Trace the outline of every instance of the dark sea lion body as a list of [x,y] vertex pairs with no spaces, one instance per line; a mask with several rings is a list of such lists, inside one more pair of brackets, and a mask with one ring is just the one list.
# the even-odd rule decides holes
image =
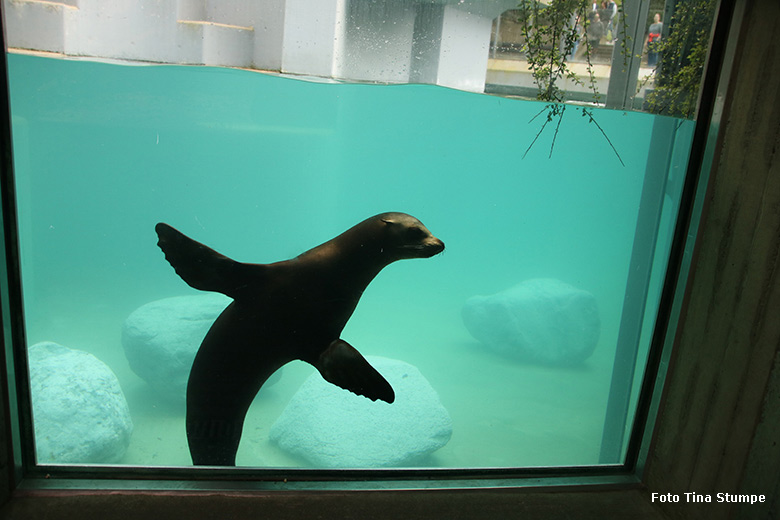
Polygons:
[[293,360],[303,360],[315,366],[327,381],[357,394],[391,403],[394,399],[393,387],[351,346],[339,337],[366,287],[382,268],[397,260],[408,258],[428,258],[442,251],[445,246],[415,218],[402,213],[385,213],[365,220],[333,239],[290,260],[269,264],[248,264],[236,262],[189,238],[164,223],[157,224],[158,244],[177,273],[191,286],[198,289],[221,292],[235,299],[216,320],[202,342],[191,369],[187,392],[187,435],[193,462],[198,465],[235,466],[235,458],[247,410],[263,383],[280,367]]

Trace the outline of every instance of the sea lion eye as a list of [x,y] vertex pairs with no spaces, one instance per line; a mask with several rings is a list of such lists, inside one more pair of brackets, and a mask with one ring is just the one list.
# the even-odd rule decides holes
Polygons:
[[420,239],[424,238],[427,234],[426,233],[422,228],[418,227],[414,226],[416,227],[410,227],[407,231],[407,236],[412,239]]

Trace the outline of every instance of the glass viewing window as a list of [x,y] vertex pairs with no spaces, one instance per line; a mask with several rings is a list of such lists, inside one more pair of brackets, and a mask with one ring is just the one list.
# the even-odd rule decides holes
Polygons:
[[[208,1],[118,2],[70,0],[61,4],[4,2],[14,174],[5,171],[3,201],[9,284],[3,283],[2,305],[21,464],[28,474],[204,477],[220,470],[193,469],[185,429],[186,383],[198,345],[231,297],[188,287],[157,247],[156,223],[164,222],[236,261],[265,264],[290,259],[380,212],[411,213],[447,245],[443,255],[391,264],[369,284],[341,336],[361,352],[394,388],[395,403],[374,402],[327,383],[310,364],[297,360],[280,368],[260,389],[246,416],[234,471],[291,479],[303,471],[329,479],[420,475],[463,478],[618,473],[638,465],[668,321],[696,176],[709,112],[695,109],[706,59],[724,43],[710,39],[718,12],[688,12],[710,2],[619,1],[594,10],[588,1],[480,1],[212,2]],[[306,304],[330,308],[329,297],[355,267],[307,281]],[[290,317],[272,304],[253,320],[285,321]],[[309,334],[311,323],[289,320],[290,336]],[[285,342],[257,338],[257,348],[285,349]]]

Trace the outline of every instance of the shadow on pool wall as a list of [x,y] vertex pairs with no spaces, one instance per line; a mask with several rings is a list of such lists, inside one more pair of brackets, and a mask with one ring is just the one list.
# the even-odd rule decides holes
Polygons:
[[[316,83],[237,70],[167,66],[134,67],[79,61],[9,55],[28,342],[50,341],[94,354],[117,374],[135,425],[122,463],[144,465],[188,465],[182,405],[166,401],[130,368],[120,340],[126,318],[144,303],[194,293],[171,270],[155,245],[154,224],[163,220],[236,260],[264,263],[290,258],[328,239],[368,216],[385,211],[403,211],[417,216],[448,245],[445,254],[425,262],[403,262],[388,266],[369,287],[342,336],[363,353],[412,364],[430,385],[452,421],[447,441],[423,456],[404,459],[401,464],[450,467],[575,465],[597,463],[621,309],[654,116],[599,109],[597,118],[624,160],[622,166],[599,131],[573,110],[563,120],[551,158],[544,137],[521,159],[540,126],[528,122],[543,107],[539,103],[474,94],[430,86],[383,86]],[[601,328],[595,352],[580,365],[561,367],[509,359],[485,349],[468,332],[461,319],[462,307],[471,296],[496,294],[526,280],[552,278],[594,295]],[[313,369],[296,362],[285,369],[276,385],[262,389],[249,412],[237,464],[251,466],[322,466],[271,441],[270,430]]]

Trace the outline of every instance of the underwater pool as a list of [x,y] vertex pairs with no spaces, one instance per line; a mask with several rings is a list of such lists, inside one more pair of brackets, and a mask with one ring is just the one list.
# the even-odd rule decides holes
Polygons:
[[[222,68],[117,64],[9,54],[9,67],[27,344],[49,341],[93,354],[115,373],[132,416],[133,432],[119,464],[181,467],[191,464],[184,427],[184,404],[166,399],[133,371],[123,348],[123,323],[136,309],[155,300],[198,293],[179,278],[158,249],[154,226],[162,220],[237,261],[267,263],[290,258],[331,238],[371,215],[388,211],[411,213],[447,244],[444,253],[425,260],[405,260],[386,267],[369,286],[341,336],[364,354],[399,360],[418,368],[449,415],[450,436],[439,448],[403,461],[417,467],[514,467],[590,465],[599,463],[605,416],[642,187],[647,168],[651,133],[658,116],[600,109],[592,113],[620,155],[623,165],[599,130],[573,106],[566,111],[551,154],[551,125],[523,158],[543,123],[543,103],[462,92],[435,86],[340,84]],[[538,363],[487,348],[470,334],[461,316],[465,302],[474,295],[492,295],[533,279],[554,279],[591,294],[598,308],[599,335],[594,352],[584,361],[572,364]],[[299,361],[285,367],[278,382],[261,389],[248,414],[236,463],[246,467],[318,467],[316,460],[271,440],[271,429],[314,368]],[[684,165],[694,122],[679,122],[673,164]],[[666,233],[677,203],[671,199],[661,230]],[[340,423],[338,406],[329,405],[326,415]],[[648,315],[653,314],[657,290],[649,298]],[[354,441],[371,445],[370,436]]]

